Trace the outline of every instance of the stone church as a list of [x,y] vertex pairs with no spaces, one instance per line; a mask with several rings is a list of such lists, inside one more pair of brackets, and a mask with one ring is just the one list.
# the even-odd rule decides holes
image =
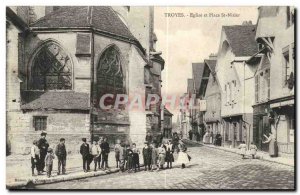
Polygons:
[[[69,153],[77,153],[83,136],[90,140],[105,136],[112,147],[118,139],[132,143],[134,142],[141,146],[148,131],[155,135],[161,133],[161,113],[158,104],[147,109],[130,111],[122,108],[103,110],[99,108],[99,99],[104,94],[125,94],[129,95],[140,94],[145,97],[149,94],[161,95],[161,72],[164,68],[164,62],[160,52],[156,52],[155,45],[157,39],[153,30],[154,22],[154,7],[133,7],[125,6],[115,7],[93,6],[47,6],[41,7],[24,6],[20,7],[6,7],[7,69],[7,153],[20,154],[28,154],[33,140],[38,138],[42,131],[47,131],[47,139],[51,146],[55,145],[61,137],[66,138],[66,145]],[[113,99],[105,104],[111,104],[116,100]]]

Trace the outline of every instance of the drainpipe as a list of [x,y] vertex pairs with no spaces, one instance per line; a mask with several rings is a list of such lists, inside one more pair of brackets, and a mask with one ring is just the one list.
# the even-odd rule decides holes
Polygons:
[[[90,91],[90,114],[89,112],[90,118],[90,124],[91,142],[92,142],[94,138],[94,129],[93,112],[93,98],[94,90],[93,92],[94,86],[94,69],[95,71],[94,66],[94,32],[92,29],[91,34],[91,59],[90,57],[91,63],[91,74]],[[89,14],[87,18],[87,22],[91,25],[93,24],[91,23],[93,7],[89,6],[88,8],[89,10]]]

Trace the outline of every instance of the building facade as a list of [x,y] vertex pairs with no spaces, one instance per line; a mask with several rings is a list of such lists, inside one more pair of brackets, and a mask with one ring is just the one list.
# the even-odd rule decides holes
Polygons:
[[217,59],[216,72],[219,82],[221,93],[221,108],[222,126],[224,145],[230,147],[236,147],[243,141],[249,144],[252,140],[252,126],[253,110],[252,106],[254,97],[254,81],[253,77],[255,68],[253,66],[249,66],[244,62],[250,57],[258,51],[256,42],[255,41],[255,30],[256,26],[251,24],[251,22],[245,22],[241,25],[227,26],[223,26],[221,34],[221,39]]
[[208,131],[212,132],[214,136],[218,133],[220,133],[224,138],[224,132],[222,131],[221,124],[222,120],[221,115],[221,92],[219,86],[218,79],[216,73],[215,74],[216,59],[206,59],[208,60],[204,60],[206,70],[203,72],[208,72],[208,78],[205,95],[204,100],[205,98],[206,104],[206,110],[204,116],[204,120],[206,127],[207,131]]
[[[7,9],[15,15],[11,18],[7,17],[7,23],[15,23],[20,20],[27,24],[28,29],[25,34],[9,27],[7,31],[8,41],[12,40],[11,36],[18,34],[18,42],[7,46],[8,51],[7,62],[8,77],[7,96],[8,111],[7,116],[7,138],[11,153],[28,153],[32,141],[38,138],[41,131],[46,131],[49,143],[53,144],[57,143],[60,137],[65,137],[69,153],[78,153],[81,138],[96,139],[102,136],[107,137],[112,146],[118,139],[136,142],[138,146],[142,145],[148,126],[147,122],[149,115],[156,120],[150,120],[151,131],[159,132],[160,128],[155,126],[160,122],[159,102],[152,110],[132,110],[121,107],[113,107],[117,94],[125,94],[132,98],[137,94],[145,97],[150,92],[160,95],[161,89],[161,72],[164,66],[164,61],[160,56],[161,52],[155,50],[156,37],[153,31],[153,7],[99,7],[93,6],[59,7],[13,7]],[[103,103],[107,109],[100,109],[101,97],[106,94],[111,94],[114,96]]]
[[[268,136],[271,131],[277,139],[279,155],[294,155],[294,142],[295,120],[294,85],[295,85],[294,48],[295,48],[294,41],[295,32],[294,17],[294,7],[275,7],[259,7],[259,16],[257,25],[256,38],[257,43],[261,50],[249,60],[249,63],[255,63],[259,64],[255,76],[255,104],[253,105],[254,111],[254,142],[263,150],[268,150],[268,144],[262,144],[265,139],[264,134]],[[267,27],[272,25],[272,28]]]

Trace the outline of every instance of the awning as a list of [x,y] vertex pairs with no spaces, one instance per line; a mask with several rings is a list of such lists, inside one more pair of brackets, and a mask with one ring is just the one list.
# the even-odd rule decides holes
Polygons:
[[281,107],[285,106],[294,105],[294,99],[290,100],[274,103],[272,104],[270,104],[270,108],[274,108]]

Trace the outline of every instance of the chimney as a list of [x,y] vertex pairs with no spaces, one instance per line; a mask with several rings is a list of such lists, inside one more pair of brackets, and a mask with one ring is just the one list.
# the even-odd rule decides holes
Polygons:
[[30,24],[34,23],[37,19],[37,16],[35,12],[34,7],[30,6],[29,8],[29,12],[27,13],[29,13],[28,22]]
[[209,59],[212,60],[217,60],[217,54],[212,53],[209,55]]
[[244,21],[243,20],[242,25],[252,25],[252,21],[250,20],[248,21]]

